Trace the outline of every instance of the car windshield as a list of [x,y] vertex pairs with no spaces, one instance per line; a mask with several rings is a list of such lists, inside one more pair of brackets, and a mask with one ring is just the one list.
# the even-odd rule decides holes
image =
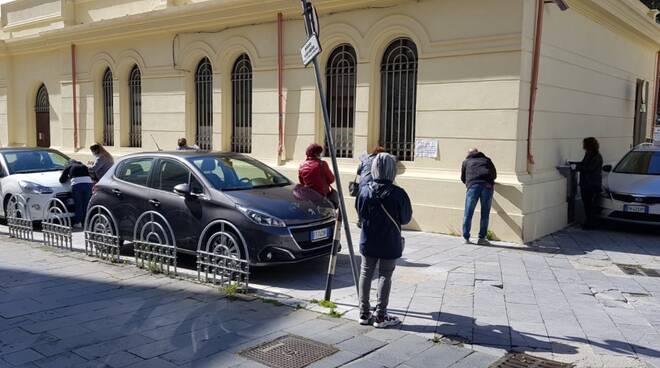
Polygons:
[[631,151],[624,157],[614,170],[617,173],[644,175],[660,175],[660,151]]
[[62,170],[70,160],[67,156],[55,151],[45,150],[39,150],[27,151],[12,151],[3,153],[3,156],[7,165],[10,174],[30,173]]
[[230,190],[242,190],[290,185],[292,183],[285,177],[269,167],[255,160],[246,158],[232,157],[206,156],[204,157],[194,157],[189,159],[214,187],[219,190],[229,191]]

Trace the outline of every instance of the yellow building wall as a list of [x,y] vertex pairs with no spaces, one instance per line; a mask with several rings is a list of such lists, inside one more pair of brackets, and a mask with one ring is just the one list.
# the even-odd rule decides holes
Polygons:
[[[466,187],[459,180],[461,163],[470,147],[477,147],[492,158],[499,172],[490,225],[498,238],[519,242],[532,239],[565,226],[565,181],[553,170],[556,164],[579,153],[575,143],[595,125],[606,130],[612,144],[604,144],[607,158],[623,151],[619,144],[631,137],[621,125],[630,123],[619,117],[630,101],[628,85],[633,76],[650,74],[647,62],[633,61],[654,52],[650,47],[640,46],[574,12],[548,11],[534,147],[537,163],[531,176],[526,173],[526,133],[533,13],[530,0],[414,0],[318,0],[324,52],[319,60],[323,68],[334,46],[350,42],[358,57],[354,159],[340,159],[340,169],[345,186],[354,177],[359,155],[377,144],[380,115],[380,63],[387,44],[398,37],[409,37],[416,43],[419,55],[416,124],[416,138],[438,139],[440,153],[436,159],[423,158],[401,163],[397,182],[409,192],[415,208],[412,229],[459,234],[461,226]],[[35,29],[25,25],[3,33],[6,49],[0,59],[0,144],[34,145],[34,97],[40,82],[45,82],[50,93],[52,145],[76,157],[88,159],[86,147],[102,139],[102,75],[109,66],[114,76],[114,146],[109,149],[116,155],[159,148],[173,149],[179,136],[195,139],[194,70],[200,59],[207,56],[213,65],[214,150],[230,150],[231,128],[231,67],[238,56],[247,52],[253,67],[253,114],[252,155],[294,178],[308,144],[323,141],[322,119],[312,70],[302,67],[299,50],[305,40],[297,3],[281,0],[265,7],[257,0],[98,1],[64,2],[47,29],[64,24],[77,24],[61,38],[55,30],[33,39],[12,38],[12,34],[34,34]],[[128,75],[134,64],[142,71],[142,148],[128,148]],[[278,160],[277,25],[275,21],[278,10],[284,13],[284,153]],[[73,99],[70,44],[76,43],[79,151],[73,147]],[[613,96],[618,105],[610,106],[611,100],[597,101],[610,110],[583,123],[585,103],[590,105],[592,96]],[[587,39],[575,36],[568,44],[560,38],[576,31],[592,33],[595,41],[591,51],[580,51]],[[623,59],[616,51],[594,54],[616,39],[634,55]],[[573,93],[568,99],[555,92],[550,85]],[[555,119],[557,109],[568,118]],[[583,69],[593,71],[593,76],[579,72]],[[560,119],[568,131],[558,128]]]

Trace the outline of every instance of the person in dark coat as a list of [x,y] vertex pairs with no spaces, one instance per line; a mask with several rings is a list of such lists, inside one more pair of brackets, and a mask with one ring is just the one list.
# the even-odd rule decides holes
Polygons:
[[463,237],[466,244],[470,244],[470,235],[472,220],[477,203],[480,202],[481,208],[480,230],[477,244],[484,245],[490,244],[486,238],[489,224],[489,218],[494,190],[494,184],[497,177],[496,169],[492,161],[484,154],[475,148],[469,150],[468,155],[462,164],[461,179],[467,188],[463,227]]
[[309,146],[306,150],[306,160],[300,165],[298,173],[299,179],[299,183],[304,186],[312,189],[330,200],[337,209],[339,205],[339,199],[337,194],[331,186],[335,182],[335,177],[326,162],[320,159],[324,149],[319,145],[315,143]]
[[[362,186],[356,202],[357,213],[362,224],[360,243],[360,252],[362,256],[361,269],[359,282],[360,298],[360,313],[359,322],[363,325],[373,324],[375,328],[383,328],[400,324],[400,320],[396,317],[388,315],[387,310],[393,272],[395,268],[396,260],[402,256],[404,244],[400,227],[410,222],[412,218],[412,206],[406,191],[393,183],[396,175],[396,158],[388,153],[379,153],[373,160],[371,171],[374,180],[367,185]],[[375,316],[371,316],[370,305],[370,296],[371,282],[377,266],[379,277]]]
[[64,169],[59,179],[60,183],[70,182],[72,194],[74,202],[75,213],[71,223],[75,226],[83,224],[85,220],[88,206],[92,193],[93,181],[90,175],[88,167],[81,162],[75,160],[71,160]]
[[585,152],[583,160],[575,165],[575,169],[580,173],[580,179],[579,183],[585,214],[585,221],[583,227],[586,229],[592,229],[596,224],[598,213],[598,198],[602,190],[602,175],[603,159],[599,151],[599,142],[593,137],[583,139],[583,148]]
[[90,146],[90,150],[94,156],[94,161],[89,163],[89,171],[92,175],[94,180],[98,182],[112,166],[114,164],[114,160],[112,156],[102,145],[98,143]]

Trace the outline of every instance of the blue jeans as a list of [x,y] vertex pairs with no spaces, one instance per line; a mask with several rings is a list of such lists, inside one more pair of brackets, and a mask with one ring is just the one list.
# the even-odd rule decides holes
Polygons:
[[475,184],[470,187],[467,192],[466,197],[465,209],[463,225],[463,237],[469,240],[473,215],[478,201],[481,201],[481,216],[479,236],[480,240],[486,238],[489,222],[489,218],[492,202],[493,195],[494,191],[492,187],[488,187],[480,184]]
[[79,223],[84,224],[85,219],[89,202],[92,194],[92,190],[93,184],[89,183],[80,183],[72,186],[72,194],[74,202],[75,213],[71,224],[75,224]]

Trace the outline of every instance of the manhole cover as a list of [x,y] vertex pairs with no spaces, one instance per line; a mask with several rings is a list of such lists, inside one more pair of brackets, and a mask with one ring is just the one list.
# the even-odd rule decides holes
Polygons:
[[516,353],[514,354],[508,354],[490,366],[490,368],[571,368],[575,366],[573,364],[557,362],[520,353]]
[[660,277],[660,272],[655,269],[645,268],[638,265],[616,264],[623,272],[629,275],[641,276],[652,277]]
[[274,340],[249,349],[240,353],[241,356],[254,360],[269,367],[276,368],[302,368],[307,366],[312,363],[336,353],[339,350],[331,346],[293,335],[285,335]]

